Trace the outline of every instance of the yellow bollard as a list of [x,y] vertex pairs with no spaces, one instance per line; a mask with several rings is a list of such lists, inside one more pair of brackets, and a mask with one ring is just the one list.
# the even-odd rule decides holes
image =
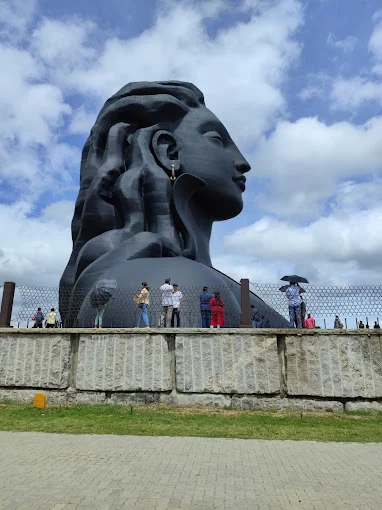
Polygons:
[[43,393],[37,393],[34,397],[33,404],[35,408],[40,408],[44,409],[46,406],[46,395]]

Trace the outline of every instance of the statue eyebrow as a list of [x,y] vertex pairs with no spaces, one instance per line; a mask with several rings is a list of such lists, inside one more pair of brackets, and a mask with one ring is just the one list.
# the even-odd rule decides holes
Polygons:
[[230,138],[227,132],[222,123],[214,121],[209,120],[201,124],[200,129],[203,134],[210,131],[215,131],[225,138]]

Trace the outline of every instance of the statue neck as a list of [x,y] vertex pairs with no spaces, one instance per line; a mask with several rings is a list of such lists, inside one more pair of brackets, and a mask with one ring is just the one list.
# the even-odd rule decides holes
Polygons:
[[209,214],[207,214],[205,204],[199,199],[206,185],[204,181],[190,174],[185,173],[179,176],[173,188],[173,202],[177,228],[182,234],[184,246],[182,252],[182,256],[192,259],[206,265],[211,266],[209,247],[213,221]]
[[193,219],[198,232],[196,242],[197,247],[196,250],[196,261],[209,266],[212,266],[210,255],[210,241],[212,230],[212,226],[213,222],[212,219],[205,215],[205,211],[201,210],[200,204],[197,204],[195,208],[193,208]]

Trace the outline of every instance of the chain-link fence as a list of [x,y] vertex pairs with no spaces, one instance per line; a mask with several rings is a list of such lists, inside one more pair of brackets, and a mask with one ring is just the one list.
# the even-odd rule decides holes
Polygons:
[[[331,286],[303,285],[304,292],[302,296],[306,305],[306,312],[311,314],[322,327],[333,328],[334,316],[339,315],[346,328],[358,327],[360,321],[372,328],[375,320],[379,325],[382,306],[382,286],[351,286],[347,287]],[[73,293],[71,289],[61,289],[60,295],[58,288],[23,286],[17,286],[20,301],[17,312],[13,316],[13,325],[28,327],[33,325],[32,316],[40,306],[45,315],[53,308],[56,309],[58,324],[64,327],[93,327],[96,310],[92,308],[88,295],[92,289],[80,289]],[[286,326],[282,322],[283,318],[288,319],[288,303],[284,293],[279,290],[280,284],[264,284],[250,282],[251,300],[255,307],[257,318],[264,317],[263,325],[267,327]],[[136,325],[139,313],[139,309],[133,299],[140,289],[133,288],[115,289],[112,297],[105,307],[104,322],[111,327],[130,327]],[[195,327],[201,325],[200,302],[199,297],[202,289],[195,287],[179,288],[183,295],[181,307],[180,327]],[[240,286],[234,282],[232,286],[228,285],[220,289],[221,296],[225,304],[225,325],[231,327],[241,326]],[[162,295],[159,288],[151,288],[150,293],[149,320],[152,327],[163,324]],[[60,308],[68,311],[65,317],[60,316]],[[174,326],[178,324],[174,316]]]
[[[352,327],[358,327],[360,321],[373,327],[375,321],[378,325],[382,309],[382,286],[322,286],[305,284],[301,284],[304,291],[302,297],[306,306],[306,312],[311,314],[315,318],[321,320],[322,327],[332,328],[334,321],[336,315],[340,316],[345,326]],[[271,307],[285,317],[288,317],[288,305],[285,293],[280,291],[280,284],[266,284],[250,282],[250,290],[259,296]]]
[[[14,320],[20,326],[32,327],[34,323],[32,318],[39,306],[46,317],[52,307],[56,310],[58,324],[63,327],[93,327],[97,309],[92,306],[90,296],[92,289],[62,289],[42,287],[18,286],[17,289],[21,298],[21,306]],[[118,288],[113,291],[110,299],[105,305],[103,316],[103,325],[110,327],[136,327],[140,310],[133,298],[141,291],[136,288]],[[182,295],[179,315],[173,315],[173,327],[201,327],[200,299],[201,289],[196,287],[178,288]],[[230,327],[240,327],[241,321],[241,309],[233,293],[234,286],[227,286],[219,289],[224,305],[225,324]],[[150,303],[148,307],[149,322],[152,327],[161,326],[159,327],[170,326],[164,319],[162,300],[162,291],[158,288],[150,288]],[[67,310],[66,315],[62,317],[59,310]],[[240,289],[240,285],[236,284],[236,288]]]

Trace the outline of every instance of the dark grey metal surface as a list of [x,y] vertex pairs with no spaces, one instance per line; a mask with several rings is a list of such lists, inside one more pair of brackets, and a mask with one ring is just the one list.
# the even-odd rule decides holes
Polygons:
[[[212,291],[233,281],[211,268],[209,244],[213,222],[229,219],[240,213],[243,207],[242,193],[245,189],[245,174],[251,168],[221,122],[205,105],[202,92],[190,83],[172,81],[168,82],[141,82],[128,84],[106,102],[97,119],[83,150],[79,192],[72,224],[73,251],[60,283],[60,316],[74,318],[88,313],[86,304],[89,290],[103,277],[114,277],[121,288],[137,286],[143,281],[158,287],[167,275],[177,279],[183,286],[207,285]],[[239,310],[240,286],[236,283],[237,290],[227,297],[226,310]],[[284,319],[273,312],[272,325],[284,325]],[[72,296],[70,300],[62,298],[70,289]],[[259,299],[252,296],[254,301],[267,311]]]

